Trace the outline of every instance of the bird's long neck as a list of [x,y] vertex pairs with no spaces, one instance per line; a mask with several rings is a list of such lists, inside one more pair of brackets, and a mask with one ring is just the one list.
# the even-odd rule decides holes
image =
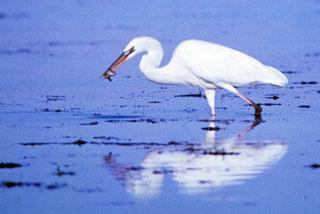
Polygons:
[[176,78],[175,80],[174,72],[171,72],[171,66],[165,65],[167,66],[159,67],[163,57],[163,50],[159,42],[157,41],[153,41],[152,43],[147,46],[145,52],[146,52],[142,57],[140,63],[140,68],[144,75],[150,80],[157,83],[169,84],[173,84],[176,83]]

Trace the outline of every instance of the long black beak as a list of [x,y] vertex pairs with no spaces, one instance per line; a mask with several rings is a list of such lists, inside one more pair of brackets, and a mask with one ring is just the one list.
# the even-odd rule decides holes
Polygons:
[[117,71],[117,70],[123,63],[127,61],[128,56],[134,52],[135,50],[135,48],[133,47],[129,49],[129,50],[122,53],[109,67],[102,75],[103,78],[108,80],[111,81],[111,77],[115,75]]

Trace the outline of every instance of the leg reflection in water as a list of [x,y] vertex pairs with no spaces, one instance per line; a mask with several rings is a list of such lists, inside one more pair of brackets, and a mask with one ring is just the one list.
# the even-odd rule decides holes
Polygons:
[[[187,194],[191,194],[204,192],[228,186],[244,184],[246,180],[255,178],[259,174],[271,166],[277,163],[287,152],[287,145],[278,140],[262,140],[251,142],[243,140],[246,134],[251,131],[260,124],[261,120],[256,120],[239,133],[232,137],[222,141],[216,142],[216,129],[212,128],[207,130],[205,141],[201,144],[178,144],[170,144],[156,148],[146,154],[139,167],[131,167],[117,162],[116,157],[110,154],[105,157],[105,162],[115,177],[123,183],[129,193],[137,197],[153,197],[161,193],[161,188],[163,184],[164,176],[169,176],[173,181],[177,183],[179,192]],[[211,121],[208,127],[215,127],[215,121]]]

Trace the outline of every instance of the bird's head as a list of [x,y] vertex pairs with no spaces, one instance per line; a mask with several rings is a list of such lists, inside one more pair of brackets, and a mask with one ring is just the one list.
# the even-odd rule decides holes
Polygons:
[[103,78],[108,80],[111,81],[111,77],[115,75],[119,67],[123,64],[129,59],[140,53],[146,52],[155,42],[155,40],[150,37],[143,36],[145,37],[138,37],[131,40],[126,46],[121,54],[108,68],[102,75]]

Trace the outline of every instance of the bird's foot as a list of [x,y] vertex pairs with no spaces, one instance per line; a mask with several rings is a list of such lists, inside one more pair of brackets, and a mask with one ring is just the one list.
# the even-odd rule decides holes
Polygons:
[[250,128],[253,129],[261,123],[264,122],[261,116],[262,115],[258,116],[255,116],[255,118],[253,122],[254,123],[252,123]]
[[262,107],[261,108],[260,104],[257,104],[254,106],[255,110],[255,118],[257,119],[261,119]]

